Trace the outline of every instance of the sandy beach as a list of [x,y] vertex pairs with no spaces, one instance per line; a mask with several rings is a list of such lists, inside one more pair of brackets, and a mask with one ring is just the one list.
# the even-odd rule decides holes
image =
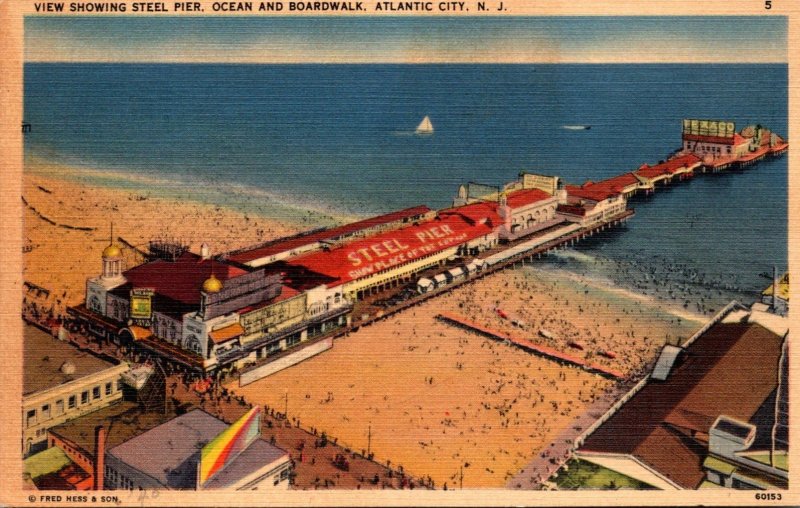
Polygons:
[[[339,339],[331,351],[247,386],[230,383],[229,387],[251,402],[265,404],[298,419],[304,427],[327,433],[353,449],[373,452],[378,462],[390,461],[417,477],[432,477],[437,487],[460,487],[463,478],[464,487],[502,487],[534,457],[546,450],[554,438],[570,427],[598,399],[615,390],[614,381],[574,368],[556,363],[450,325],[436,318],[440,312],[460,313],[489,328],[522,335],[570,354],[594,355],[599,348],[617,351],[617,359],[593,358],[636,379],[669,337],[686,337],[699,325],[660,310],[658,306],[567,280],[557,280],[531,269],[509,270],[485,278]],[[523,330],[494,311],[500,305],[508,315],[527,321]],[[582,353],[567,346],[567,342],[577,337],[588,346]],[[536,334],[545,325],[554,339],[548,340]]]
[[[273,219],[238,212],[218,206],[189,201],[154,196],[139,190],[123,190],[80,183],[45,175],[44,172],[57,172],[58,167],[38,168],[39,173],[26,172],[23,179],[24,219],[24,262],[23,279],[51,291],[46,303],[58,310],[83,300],[86,278],[100,273],[102,251],[108,245],[113,221],[114,235],[145,251],[148,240],[160,238],[177,238],[188,244],[197,253],[201,244],[206,241],[214,252],[218,253],[295,233],[314,226],[304,224],[301,216],[280,216]],[[142,261],[130,248],[123,248],[126,264],[131,267]]]

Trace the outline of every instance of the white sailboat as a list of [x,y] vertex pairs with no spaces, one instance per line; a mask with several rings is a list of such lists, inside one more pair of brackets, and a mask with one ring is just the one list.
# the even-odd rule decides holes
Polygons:
[[421,122],[416,128],[415,133],[419,135],[424,135],[433,134],[434,129],[429,117],[425,116]]

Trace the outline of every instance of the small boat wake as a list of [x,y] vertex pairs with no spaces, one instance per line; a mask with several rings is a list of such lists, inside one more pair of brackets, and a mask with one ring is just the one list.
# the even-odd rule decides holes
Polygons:
[[561,128],[567,130],[581,131],[582,130],[589,130],[591,129],[591,125],[562,125]]

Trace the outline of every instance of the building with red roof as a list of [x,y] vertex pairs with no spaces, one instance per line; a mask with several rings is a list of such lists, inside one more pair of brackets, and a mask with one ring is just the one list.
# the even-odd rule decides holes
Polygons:
[[149,261],[125,271],[121,269],[121,250],[112,245],[103,252],[103,275],[88,279],[86,304],[72,309],[71,314],[95,334],[122,344],[135,344],[185,366],[208,373],[238,367],[293,347],[323,332],[345,324],[351,305],[340,292],[328,291],[321,279],[300,289],[293,286],[281,266],[252,267],[213,257],[205,243],[200,255],[189,252],[185,246],[152,242]]
[[623,213],[627,206],[627,201],[622,184],[628,181],[625,174],[626,178],[623,182],[617,183],[620,179],[618,176],[612,184],[601,182],[596,184],[588,182],[582,186],[565,185],[566,197],[566,202],[558,205],[557,211],[559,215],[570,221],[579,223],[585,227],[590,227]]
[[785,318],[757,311],[749,311],[738,305],[731,305],[682,347],[666,346],[649,379],[623,399],[624,403],[602,418],[603,423],[583,439],[577,452],[578,458],[599,464],[663,489],[696,489],[708,482],[741,488],[786,488],[788,471],[768,462],[758,462],[771,450],[775,420],[776,390],[779,378],[778,368],[783,354],[788,326]]
[[201,293],[204,282],[213,276],[223,285],[231,279],[249,273],[243,269],[233,265],[219,262],[213,258],[204,258],[199,255],[186,251],[173,261],[162,259],[156,259],[125,271],[123,275],[127,281],[127,286],[137,288],[149,288],[159,295],[187,305],[194,305],[199,306],[201,299]]
[[721,159],[733,159],[743,156],[748,152],[753,137],[736,132],[734,122],[706,120],[685,119],[683,123],[682,138],[682,148],[684,152],[691,153],[701,158],[710,160]]
[[226,259],[236,263],[256,267],[282,260],[308,252],[321,249],[323,246],[369,235],[381,231],[398,227],[421,220],[431,213],[431,209],[424,204],[332,228],[317,230],[286,238],[267,242],[260,245],[231,252],[226,255]]
[[[454,207],[439,212],[440,215],[460,215],[471,221],[482,222],[496,228],[500,241],[511,241],[530,235],[554,225],[563,220],[556,216],[556,208],[563,195],[560,189],[559,178],[522,173],[519,179],[506,185],[502,190],[498,188],[488,191],[492,187],[478,184],[468,184],[459,188],[458,196],[454,200]],[[473,187],[480,189],[474,192]]]
[[342,293],[352,299],[358,299],[367,294],[408,282],[416,274],[431,267],[444,264],[449,257],[478,252],[496,243],[496,235],[493,227],[477,215],[468,218],[457,213],[446,213],[434,219],[415,225],[387,232],[295,258],[287,262],[290,266],[299,267],[313,274],[319,274],[329,279],[328,288],[341,288]]
[[688,153],[670,159],[652,166],[644,164],[634,172],[637,177],[654,186],[659,183],[666,182],[670,182],[675,176],[682,180],[688,175],[692,175],[695,169],[703,164],[701,158],[694,154]]

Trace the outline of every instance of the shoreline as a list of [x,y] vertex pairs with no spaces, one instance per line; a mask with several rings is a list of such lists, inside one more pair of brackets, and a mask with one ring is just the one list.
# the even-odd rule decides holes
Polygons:
[[[221,203],[212,199],[218,197],[224,201],[222,194],[196,192],[195,196],[179,182],[140,175],[72,167],[45,161],[37,157],[27,156],[23,176],[24,222],[24,256],[23,271],[26,280],[55,291],[60,297],[56,299],[56,307],[77,303],[83,298],[83,291],[73,295],[75,289],[84,285],[86,277],[99,273],[99,254],[105,246],[101,238],[108,238],[112,221],[117,235],[135,245],[144,246],[148,239],[165,237],[185,240],[195,252],[203,241],[208,242],[217,253],[247,246],[322,227],[330,227],[363,217],[341,214],[327,214],[317,211],[303,209],[301,205],[286,206],[276,202],[259,203],[254,195],[246,196],[251,203],[244,207],[234,202]],[[552,273],[555,277],[630,297],[686,320],[702,323],[707,318],[700,314],[682,309],[657,294],[642,294],[613,280],[601,281],[591,276],[553,265],[538,268],[537,273]],[[50,244],[55,230],[66,237],[57,243],[70,245],[69,269],[60,274],[51,272],[45,265],[64,256],[64,251]],[[66,196],[78,196],[84,206],[64,202]],[[161,219],[165,209],[174,211],[165,226]],[[66,275],[74,280],[67,284],[59,284],[58,277]],[[96,258],[96,267],[89,268],[85,258]],[[191,217],[195,227],[176,222]],[[578,250],[568,254],[582,262]],[[35,255],[47,250],[52,256]],[[240,208],[247,208],[257,213],[243,212]],[[41,229],[51,227],[50,233]],[[125,259],[130,263],[136,259]]]
[[361,219],[360,215],[343,213],[330,206],[322,206],[311,197],[304,199],[297,199],[240,184],[207,179],[192,181],[154,176],[115,169],[106,169],[90,165],[67,164],[48,160],[40,156],[25,154],[23,177],[39,177],[51,180],[59,180],[83,186],[101,188],[110,190],[145,193],[148,197],[167,199],[182,203],[193,202],[202,205],[225,208],[232,212],[248,215],[257,215],[264,218],[280,220],[298,225],[315,224],[329,226]]
[[608,283],[596,280],[591,277],[560,269],[555,270],[541,270],[536,274],[547,273],[551,273],[554,278],[564,278],[578,285],[585,285],[599,291],[604,291],[629,299],[638,301],[650,307],[657,307],[662,312],[666,314],[670,314],[686,321],[702,324],[710,319],[706,316],[696,313],[671,305],[657,297],[645,295],[638,293],[632,289],[613,284],[610,280]]

